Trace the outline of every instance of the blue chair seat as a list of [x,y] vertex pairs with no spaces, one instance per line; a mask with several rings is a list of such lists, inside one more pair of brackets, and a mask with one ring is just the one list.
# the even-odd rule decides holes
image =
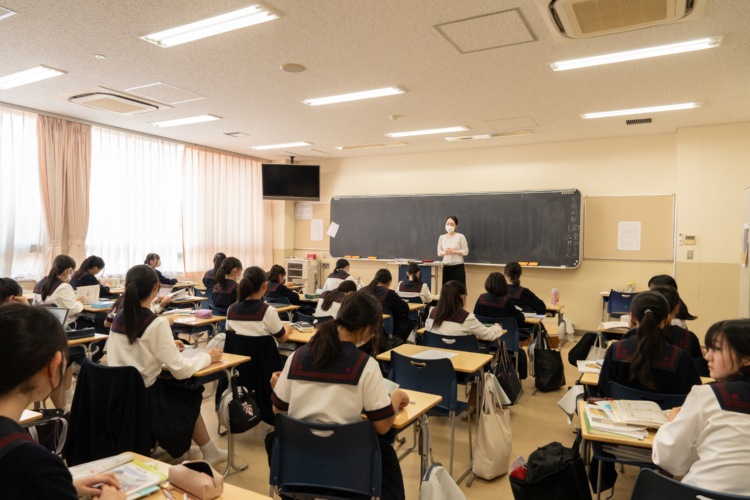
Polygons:
[[686,499],[703,498],[713,500],[749,500],[750,496],[722,493],[712,491],[685,484],[657,473],[651,470],[642,470],[638,475],[631,494],[631,500],[654,500],[677,499]]

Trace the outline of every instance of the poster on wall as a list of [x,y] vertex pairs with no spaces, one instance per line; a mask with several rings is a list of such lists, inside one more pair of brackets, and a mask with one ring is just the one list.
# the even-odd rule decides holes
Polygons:
[[742,267],[747,267],[748,263],[748,255],[750,248],[750,244],[749,240],[750,234],[750,224],[745,223],[743,227],[743,245],[741,257],[741,261]]
[[618,224],[618,236],[617,251],[641,251],[641,221],[620,221]]

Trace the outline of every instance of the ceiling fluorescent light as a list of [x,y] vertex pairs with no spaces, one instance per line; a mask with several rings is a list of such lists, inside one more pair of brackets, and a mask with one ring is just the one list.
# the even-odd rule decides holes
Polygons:
[[630,109],[611,111],[603,112],[587,113],[580,116],[585,119],[620,116],[640,114],[645,114],[659,112],[680,110],[697,108],[701,106],[701,103],[695,102],[691,102],[689,103],[685,103],[669,105],[650,107]]
[[550,63],[551,68],[555,71],[560,71],[607,64],[648,58],[674,54],[706,49],[720,46],[721,41],[721,37],[713,37],[678,43],[616,53],[590,57]]
[[353,150],[374,148],[389,147],[393,147],[406,145],[408,144],[402,141],[397,142],[383,143],[363,145],[345,146],[336,147],[336,149],[344,151]]
[[162,128],[198,123],[219,120],[223,118],[213,115],[208,114],[206,115],[202,115],[190,117],[183,118],[150,123],[150,125]]
[[41,65],[34,68],[16,73],[0,77],[0,90],[8,89],[32,83],[49,78],[65,74],[67,72],[49,67]]
[[279,16],[260,5],[253,5],[235,11],[163,31],[140,37],[144,40],[162,47],[167,48],[234,30],[277,19]]
[[438,129],[434,129],[414,131],[405,132],[391,133],[385,134],[386,136],[394,138],[401,137],[435,134],[456,132],[468,130],[468,127],[460,126],[452,127]]
[[0,7],[0,20],[10,17],[16,14],[16,12],[6,8],[2,7]]
[[530,130],[517,130],[519,131],[504,132],[500,132],[468,136],[447,137],[445,140],[450,141],[462,141],[508,137],[521,136],[531,135],[534,133]]
[[401,94],[405,92],[404,90],[398,87],[390,87],[386,88],[372,90],[321,98],[309,99],[302,101],[304,103],[310,106],[315,106],[336,103],[373,98]]
[[281,144],[258,146],[252,147],[252,149],[257,150],[265,150],[274,149],[289,148],[309,146],[313,144],[305,141],[301,142],[287,143]]

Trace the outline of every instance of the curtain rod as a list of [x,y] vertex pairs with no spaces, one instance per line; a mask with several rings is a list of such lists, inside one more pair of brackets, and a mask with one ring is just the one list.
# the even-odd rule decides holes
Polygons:
[[22,111],[55,118],[67,120],[73,122],[134,134],[159,140],[169,141],[187,146],[195,147],[214,152],[224,154],[241,157],[265,163],[272,162],[272,160],[260,158],[239,153],[227,151],[207,146],[164,137],[156,135],[113,126],[70,117],[53,113],[41,111],[35,109],[8,103],[0,102],[0,106],[2,106]]

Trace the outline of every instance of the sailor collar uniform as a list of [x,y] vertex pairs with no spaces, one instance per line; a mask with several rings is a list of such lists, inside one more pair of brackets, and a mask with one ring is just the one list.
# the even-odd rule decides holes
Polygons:
[[346,280],[355,281],[355,279],[349,274],[342,270],[338,270],[329,274],[323,286],[323,290],[332,290],[337,288],[341,282]]
[[227,330],[233,331],[239,335],[258,337],[270,335],[277,339],[283,337],[285,330],[284,326],[280,319],[277,310],[260,300],[246,300],[241,302],[232,304],[229,308],[227,315],[226,326]]
[[495,324],[488,327],[481,323],[474,314],[468,312],[462,309],[457,312],[450,320],[442,322],[439,326],[435,326],[434,323],[437,308],[433,308],[426,322],[426,330],[435,333],[446,335],[475,335],[478,339],[488,341],[494,341],[502,335],[502,328]]
[[489,318],[515,318],[519,327],[523,327],[525,320],[524,313],[517,309],[512,300],[506,296],[500,296],[489,293],[484,293],[478,298],[474,308],[474,314]]
[[47,278],[44,278],[37,283],[34,288],[34,299],[33,303],[36,305],[56,305],[57,307],[64,308],[69,310],[67,321],[71,323],[75,321],[78,315],[83,309],[83,304],[76,300],[76,294],[71,285],[63,281],[57,276],[53,278],[52,285],[46,299],[42,300],[42,288]]
[[212,297],[213,302],[215,307],[225,309],[229,308],[229,306],[237,301],[238,285],[236,281],[230,279],[226,279],[224,286],[220,288],[218,284],[214,286]]
[[395,292],[402,298],[407,299],[416,297],[420,297],[421,301],[426,304],[432,302],[433,297],[427,284],[420,281],[400,281]]
[[515,305],[519,307],[525,312],[534,312],[537,314],[546,314],[546,304],[540,299],[530,290],[519,285],[508,284],[508,292],[507,296]]
[[318,301],[315,313],[315,317],[336,317],[341,306],[341,304],[346,295],[343,294],[338,294],[331,304],[328,310],[323,310],[322,305],[327,295],[333,291],[327,291],[322,293]]

